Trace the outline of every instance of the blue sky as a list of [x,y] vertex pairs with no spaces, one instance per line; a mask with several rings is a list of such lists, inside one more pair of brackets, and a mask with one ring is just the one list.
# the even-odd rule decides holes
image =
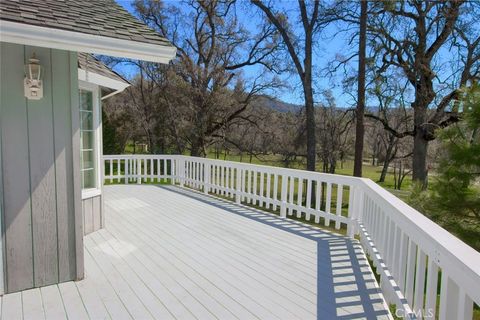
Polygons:
[[[332,36],[335,26],[331,26],[318,40],[318,44],[315,49],[314,59],[313,63],[317,71],[326,67],[329,61],[332,61],[337,53],[344,53],[347,43],[345,36],[340,35]],[[316,92],[316,103],[322,99],[320,92],[327,89],[332,90],[336,99],[337,105],[343,107],[350,107],[354,102],[349,94],[344,94],[342,91],[340,80],[333,81],[319,73],[314,79],[314,85]],[[283,79],[292,89],[279,89],[273,93],[276,97],[286,102],[297,104],[303,104],[303,97],[301,87],[299,82],[298,75],[283,75]],[[115,68],[118,71],[128,76],[132,76],[135,70],[128,66],[122,65]],[[131,0],[115,0],[131,13],[135,15]],[[258,67],[251,67],[243,70],[245,77],[253,77],[259,71]],[[253,26],[256,24],[251,22],[252,16],[245,14],[239,17],[245,26]],[[289,1],[282,3],[289,7]],[[163,0],[167,3],[173,0]],[[351,63],[355,64],[355,60]],[[258,20],[258,17],[253,18]]]

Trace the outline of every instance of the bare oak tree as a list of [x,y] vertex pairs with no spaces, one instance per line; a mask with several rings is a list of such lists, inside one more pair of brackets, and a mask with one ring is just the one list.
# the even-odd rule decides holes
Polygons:
[[[369,20],[368,31],[372,36],[373,46],[375,46],[378,69],[382,75],[394,70],[401,70],[406,78],[413,91],[411,106],[413,110],[413,129],[401,132],[383,122],[387,129],[398,137],[409,135],[414,137],[412,173],[413,179],[425,185],[427,180],[427,151],[429,142],[435,139],[435,130],[449,125],[459,120],[459,114],[456,101],[459,97],[462,88],[480,77],[480,33],[478,27],[478,3],[459,0],[443,1],[427,1],[412,0],[393,2],[377,2]],[[455,51],[459,58],[446,57],[451,49]],[[454,65],[453,70],[446,70],[449,64]]]
[[357,97],[356,120],[355,143],[354,172],[353,171],[354,176],[361,177],[362,175],[364,143],[365,128],[364,125],[365,100],[366,84],[366,55],[367,19],[368,1],[364,0],[361,0],[360,26],[358,56],[359,54],[358,65],[358,80]]
[[192,156],[205,156],[207,152],[206,147],[219,137],[230,122],[242,116],[249,106],[253,97],[273,84],[261,74],[251,81],[242,77],[242,68],[254,65],[262,65],[266,68],[273,69],[275,64],[269,60],[276,49],[276,30],[268,24],[257,25],[258,33],[252,34],[241,24],[237,16],[237,2],[228,0],[208,1],[193,0],[165,5],[161,1],[149,0],[137,0],[134,7],[143,21],[169,39],[177,48],[177,58],[172,67],[178,77],[177,80],[185,84],[180,86],[185,90],[184,97],[188,97],[189,101],[182,101],[187,107],[184,116],[189,124],[186,137]]
[[295,67],[296,73],[299,75],[303,89],[303,93],[305,105],[307,152],[307,170],[315,171],[316,159],[315,111],[314,108],[314,94],[312,84],[312,61],[314,41],[315,36],[321,29],[322,25],[319,18],[320,10],[320,1],[314,1],[308,5],[302,0],[298,0],[298,10],[303,29],[303,35],[295,34],[295,21],[292,21],[286,13],[276,9],[272,1],[267,3],[259,0],[250,1],[261,10],[280,35],[288,53]]

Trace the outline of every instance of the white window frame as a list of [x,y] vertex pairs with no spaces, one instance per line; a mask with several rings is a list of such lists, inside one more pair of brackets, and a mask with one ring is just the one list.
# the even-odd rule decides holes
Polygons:
[[96,176],[96,187],[94,188],[82,189],[82,200],[97,196],[101,194],[102,180],[101,153],[101,141],[100,100],[99,92],[100,92],[99,86],[88,82],[83,81],[79,81],[79,90],[84,90],[92,92],[92,102],[94,134],[94,168]]

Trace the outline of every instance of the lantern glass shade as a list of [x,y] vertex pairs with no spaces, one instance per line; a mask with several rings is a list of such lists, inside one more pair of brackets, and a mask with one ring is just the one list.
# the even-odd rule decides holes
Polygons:
[[29,62],[30,63],[25,66],[25,71],[26,77],[30,80],[34,80],[38,81],[41,80],[41,65],[39,64],[39,60],[35,58],[31,58],[30,60],[29,58]]

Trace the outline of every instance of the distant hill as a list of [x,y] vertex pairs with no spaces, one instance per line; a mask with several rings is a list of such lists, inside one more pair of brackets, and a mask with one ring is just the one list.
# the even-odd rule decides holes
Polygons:
[[271,97],[266,95],[262,95],[255,98],[255,103],[256,105],[271,109],[280,112],[285,113],[289,112],[296,113],[300,111],[303,107],[304,106],[284,102],[273,97]]

